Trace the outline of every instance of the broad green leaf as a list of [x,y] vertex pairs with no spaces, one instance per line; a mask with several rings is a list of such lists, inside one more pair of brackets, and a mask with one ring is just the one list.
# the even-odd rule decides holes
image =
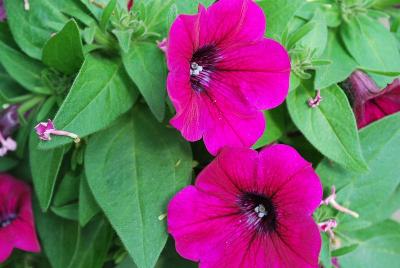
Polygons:
[[362,14],[358,16],[354,16],[349,22],[342,24],[341,35],[347,49],[360,66],[362,68],[381,71],[395,72],[400,70],[400,55],[394,35],[380,23]]
[[349,77],[352,72],[356,69],[357,65],[354,59],[350,56],[341,43],[339,39],[339,36],[332,31],[329,31],[328,38],[327,46],[324,52],[320,57],[331,61],[331,64],[323,66],[316,67],[315,81],[314,82],[315,88],[320,89],[325,88],[342,81]]
[[175,0],[175,2],[177,9],[177,13],[180,14],[192,14],[197,12],[199,4],[201,4],[207,7],[214,3],[216,1],[214,0],[194,0],[190,1],[184,0]]
[[345,94],[338,86],[334,85],[321,91],[323,99],[319,106],[312,108],[308,106],[307,102],[310,98],[314,98],[316,93],[309,83],[304,83],[295,90],[290,93],[287,100],[287,104],[291,118],[296,125],[308,140],[325,156],[349,169],[360,171],[365,171],[367,167],[361,151],[355,119],[349,103]]
[[37,148],[39,143],[39,139],[34,130],[31,130],[31,134],[29,140],[29,151],[31,171],[35,190],[41,208],[44,212],[49,208],[53,194],[59,170],[62,162],[65,149],[62,147],[46,151],[42,151]]
[[[146,26],[146,31],[149,33],[154,33],[158,35],[158,39],[163,39],[168,33],[169,24],[168,26],[169,19],[168,15],[171,7],[174,3],[175,0],[136,0],[134,4],[134,10],[138,13],[138,17],[143,21]],[[195,3],[197,1],[190,1]],[[197,3],[196,8],[197,10],[198,5]]]
[[38,87],[42,86],[41,77],[41,73],[44,68],[44,66],[39,62],[30,58],[16,50],[8,46],[0,39],[0,62],[3,66],[9,75],[13,78],[22,86],[26,89],[31,91],[36,92]]
[[85,226],[96,214],[100,212],[100,209],[95,200],[87,182],[86,176],[83,173],[80,181],[79,200],[79,221],[81,226]]
[[302,0],[265,0],[258,2],[259,6],[263,9],[267,19],[267,36],[272,38],[279,39],[286,28],[289,21],[294,16],[296,12],[305,2]]
[[97,217],[92,221],[84,228],[80,228],[78,232],[78,237],[76,246],[75,250],[68,268],[103,268],[111,242],[113,234],[112,229],[108,222],[103,218]]
[[[106,127],[120,116],[131,108],[137,97],[136,89],[125,72],[121,62],[88,55],[67,97],[54,118],[54,124],[58,129],[65,130],[75,133],[81,137],[89,135]],[[44,149],[51,149],[65,144],[72,143],[71,139],[64,137],[54,137],[51,142],[41,142],[40,147]]]
[[0,158],[0,172],[4,172],[9,170],[17,166],[19,161],[16,159],[8,156],[4,156]]
[[323,182],[327,188],[334,184],[339,190],[337,194],[338,202],[354,210],[360,214],[360,218],[356,220],[347,215],[341,215],[340,223],[337,229],[343,232],[351,232],[356,229],[381,221],[384,217],[388,217],[391,213],[386,210],[389,205],[393,209],[392,201],[399,198],[397,188],[400,183],[400,179],[398,169],[400,165],[400,159],[398,156],[400,149],[400,113],[397,113],[376,122],[363,129],[360,133],[360,137],[363,153],[369,167],[369,171],[362,174],[345,170],[339,166],[324,160],[318,167],[317,171]]
[[341,267],[363,268],[368,267],[380,268],[395,267],[400,261],[400,225],[398,222],[390,221],[386,221],[376,225],[356,232],[356,238],[359,243],[358,247],[353,251],[339,258],[339,260]]
[[324,267],[331,267],[331,258],[332,258],[330,250],[330,241],[329,236],[325,233],[321,233],[322,241],[322,246],[319,258],[320,262],[321,263],[322,263]]
[[130,46],[131,46],[133,30],[132,29],[128,29],[120,30],[115,29],[112,31],[117,38],[118,40],[118,42],[123,52],[124,53],[125,53],[129,52]]
[[102,268],[109,248],[112,236],[112,230],[106,220],[98,217],[84,228],[79,228],[77,222],[63,219],[58,217],[51,213],[42,213],[37,207],[35,210],[35,217],[43,250],[53,267],[62,268]]
[[47,40],[50,38],[51,34],[59,31],[67,21],[67,17],[62,14],[60,8],[60,0],[29,0],[30,7],[29,11],[24,9],[24,1],[4,0],[9,24],[16,42],[25,53],[34,58],[41,59],[42,49]]
[[53,267],[62,268],[66,268],[68,267],[74,252],[77,241],[78,229],[78,224],[73,221],[65,220],[56,216],[52,212],[45,213],[41,212],[39,208],[36,206],[34,210],[35,214],[35,220],[39,235],[42,249],[48,258],[52,266]]
[[89,141],[85,157],[85,169],[89,185],[97,201],[118,234],[129,253],[140,268],[150,267],[154,266],[165,244],[167,237],[165,222],[158,218],[166,213],[168,200],[179,190],[190,182],[192,161],[190,146],[183,141],[177,132],[157,122],[143,105],[137,105],[132,114],[122,118],[110,128],[92,136]]
[[157,46],[156,44],[148,43],[133,43],[128,53],[123,54],[123,62],[126,70],[132,80],[137,86],[153,113],[159,121],[163,121],[165,110],[166,80],[166,69],[164,56],[161,50]]
[[52,37],[48,41],[43,49],[43,62],[49,66],[54,68],[57,70],[66,74],[72,74],[77,72],[82,64],[84,58],[81,38],[78,26],[74,20],[71,20],[65,25],[61,31]]
[[335,1],[329,1],[328,5],[327,3],[326,3],[314,1],[307,1],[307,3],[300,8],[296,14],[296,16],[298,16],[302,18],[307,20],[311,20],[315,13],[319,11],[320,12],[325,16],[327,24],[330,27],[338,27],[341,23],[342,19],[341,16],[341,12],[339,4],[334,2]]

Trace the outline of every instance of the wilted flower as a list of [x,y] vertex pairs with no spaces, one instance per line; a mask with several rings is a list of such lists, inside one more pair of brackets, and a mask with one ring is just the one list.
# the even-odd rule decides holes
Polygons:
[[4,6],[3,0],[0,0],[0,21],[2,21],[6,19],[6,14]]
[[46,141],[50,141],[51,139],[51,135],[65,136],[74,139],[75,142],[79,144],[80,140],[79,136],[73,133],[67,131],[59,130],[56,129],[51,119],[48,119],[48,122],[42,122],[35,126],[35,128],[36,132],[40,139]]
[[134,3],[134,0],[128,0],[127,7],[127,8],[129,12],[132,8]]
[[13,249],[16,248],[26,251],[33,252],[40,252],[40,246],[36,234],[31,204],[31,191],[28,185],[22,181],[18,180],[7,174],[0,174],[0,263],[5,261],[11,254]]
[[311,215],[320,204],[322,197],[322,185],[311,164],[307,162],[291,147],[284,145],[273,145],[258,153],[250,149],[223,149],[213,162],[200,173],[194,186],[188,186],[176,195],[170,203],[168,209],[168,230],[175,239],[177,252],[185,258],[200,262],[200,267],[250,267],[254,268],[275,267],[317,267],[321,243],[319,230]]
[[215,154],[224,146],[240,146],[249,147],[254,144],[264,131],[265,121],[263,114],[260,110],[274,108],[283,102],[288,92],[290,68],[290,62],[287,52],[280,44],[272,40],[264,38],[266,21],[265,16],[261,8],[251,0],[220,0],[207,9],[200,5],[198,15],[180,15],[173,24],[168,39],[168,46],[167,57],[169,73],[167,86],[169,95],[177,113],[171,121],[172,125],[181,131],[182,135],[189,141],[195,141],[204,138],[205,145],[210,153]]
[[17,147],[17,143],[13,140],[11,136],[16,129],[18,128],[19,124],[17,108],[19,108],[15,105],[12,105],[0,112],[0,146],[1,144],[0,151],[0,157],[6,155],[8,151],[15,151]]
[[361,71],[356,71],[350,76],[349,81],[354,101],[353,108],[356,116],[358,127],[362,128],[373,122],[378,120],[386,116],[400,111],[400,79],[394,80],[392,84],[388,85],[385,89],[381,90],[369,76]]

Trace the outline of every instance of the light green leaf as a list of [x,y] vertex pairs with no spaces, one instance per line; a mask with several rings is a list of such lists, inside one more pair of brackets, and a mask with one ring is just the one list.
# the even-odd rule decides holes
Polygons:
[[[54,123],[57,129],[70,131],[82,137],[89,135],[106,127],[124,113],[130,109],[137,98],[137,92],[123,68],[122,63],[115,60],[111,60],[88,55],[69,93],[64,102],[55,116]],[[71,143],[72,139],[64,137],[53,137],[52,142],[41,142],[40,148],[45,149],[51,149],[66,144]]]
[[132,80],[137,86],[153,113],[159,121],[163,121],[165,110],[166,80],[166,69],[164,56],[162,52],[155,43],[133,43],[128,53],[123,55],[123,62],[126,70]]
[[114,11],[117,4],[117,0],[110,0],[104,9],[99,23],[100,27],[103,31],[105,31],[112,15]]
[[264,0],[259,2],[258,1],[259,6],[263,9],[267,19],[267,36],[272,38],[279,39],[286,28],[288,23],[295,14],[298,9],[306,2],[302,0]]
[[315,14],[313,18],[306,24],[311,24],[315,25],[312,30],[299,40],[296,45],[299,47],[303,47],[309,49],[314,52],[313,54],[314,58],[321,56],[325,49],[327,44],[328,34],[328,30],[325,17],[319,9]]
[[97,201],[118,234],[129,253],[139,268],[154,267],[168,237],[164,220],[159,220],[159,216],[165,214],[167,209],[167,203],[174,194],[190,182],[192,161],[190,146],[182,140],[177,132],[156,121],[145,107],[138,105],[131,114],[122,118],[110,128],[90,138],[85,157],[85,169],[90,187]]
[[361,144],[365,158],[369,167],[369,171],[362,174],[348,171],[328,161],[323,161],[318,167],[317,171],[326,187],[333,185],[339,190],[337,194],[338,202],[354,210],[360,214],[360,218],[356,220],[347,215],[341,215],[340,223],[338,227],[338,231],[343,231],[350,232],[361,227],[365,227],[382,220],[392,214],[387,209],[388,206],[396,209],[396,206],[390,205],[394,200],[398,199],[398,193],[397,188],[400,183],[400,179],[398,169],[400,165],[400,159],[398,156],[400,149],[400,112],[376,122],[363,129],[360,133]]
[[258,149],[277,140],[278,139],[283,135],[285,128],[285,114],[283,108],[283,106],[280,106],[280,107],[272,110],[264,111],[264,115],[266,120],[266,128],[263,135],[257,142],[253,147],[254,149]]
[[315,83],[314,81],[315,88],[320,89],[325,88],[342,81],[349,77],[352,72],[356,69],[357,65],[354,59],[350,56],[341,43],[339,39],[339,36],[332,31],[329,31],[328,38],[327,46],[324,52],[321,56],[321,58],[330,60],[332,64],[316,67]]
[[29,145],[30,163],[33,182],[35,190],[41,208],[44,212],[49,208],[53,194],[59,170],[62,162],[65,149],[62,147],[55,149],[44,151],[38,150],[39,139],[34,130],[31,130],[31,134],[29,140]]
[[64,27],[60,32],[55,35],[48,41],[43,49],[43,62],[49,66],[54,68],[57,70],[66,74],[72,74],[78,71],[81,66],[84,59],[82,43],[80,34],[79,29],[75,21],[71,19]]
[[371,19],[367,16],[362,14],[361,15],[352,17],[349,22],[342,24],[341,35],[347,49],[360,66],[367,69],[392,72],[400,71],[400,55],[394,35],[380,23]]
[[319,106],[312,108],[308,106],[307,102],[310,98],[314,98],[316,93],[309,83],[304,83],[295,90],[290,92],[287,103],[290,115],[293,121],[308,140],[325,156],[349,169],[360,171],[365,171],[367,167],[361,151],[355,119],[349,103],[345,94],[338,86],[334,85],[321,91],[323,99]]

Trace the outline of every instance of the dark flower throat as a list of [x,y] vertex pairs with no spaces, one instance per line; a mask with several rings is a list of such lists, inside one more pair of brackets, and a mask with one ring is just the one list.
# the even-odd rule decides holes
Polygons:
[[13,213],[9,213],[11,214],[1,215],[0,218],[0,228],[3,228],[11,224],[17,217],[17,215]]
[[277,227],[276,208],[271,198],[267,197],[267,196],[255,193],[243,193],[239,198],[238,204],[242,212],[248,218],[247,223],[257,231],[258,233],[267,234],[275,231]]
[[196,50],[192,57],[190,61],[190,80],[192,89],[197,92],[202,92],[206,90],[209,85],[211,78],[212,73],[216,70],[215,66],[219,59],[217,46],[212,45],[206,45]]

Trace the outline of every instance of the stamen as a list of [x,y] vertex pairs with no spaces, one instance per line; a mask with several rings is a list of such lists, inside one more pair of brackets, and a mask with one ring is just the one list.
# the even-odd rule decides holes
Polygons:
[[199,74],[203,71],[203,67],[199,65],[196,62],[192,62],[191,64],[190,75],[192,76],[196,76],[201,75]]
[[264,208],[264,205],[260,204],[256,207],[255,207],[254,211],[256,212],[258,217],[261,218],[262,218],[268,215],[268,211],[267,213],[265,206]]
[[24,7],[25,11],[29,11],[30,9],[30,5],[29,0],[24,0]]

